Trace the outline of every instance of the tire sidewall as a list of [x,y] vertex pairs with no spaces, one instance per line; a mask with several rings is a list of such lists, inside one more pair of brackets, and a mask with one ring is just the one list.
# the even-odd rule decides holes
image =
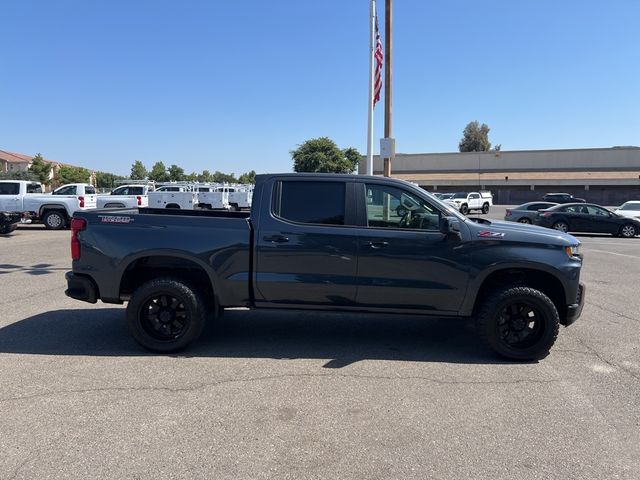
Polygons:
[[[563,221],[555,222],[552,228],[561,232],[566,233],[569,231],[569,227],[567,223]],[[567,228],[563,230],[555,227],[559,225],[565,225],[566,227]]]
[[[621,236],[625,238],[631,238],[635,237],[638,233],[638,230],[635,225],[631,224],[625,224],[621,227],[620,232],[620,236]],[[633,235],[628,236],[623,233],[623,232],[626,227],[632,227],[633,229]]]
[[468,206],[465,204],[464,204],[460,207],[460,211],[461,213],[466,215],[469,211]]
[[488,214],[490,209],[489,205],[488,203],[484,203],[482,209],[483,214]]
[[[503,290],[494,295],[480,314],[483,318],[479,319],[482,337],[491,348],[501,355],[509,359],[525,361],[542,359],[548,355],[550,349],[555,342],[559,328],[559,315],[554,304],[546,295],[539,291],[528,287],[514,287]],[[539,340],[530,347],[518,349],[508,345],[499,338],[498,321],[500,314],[504,308],[510,304],[519,302],[527,303],[537,310],[541,315],[543,323],[543,331]]]
[[[146,349],[160,353],[166,353],[175,352],[183,349],[200,336],[206,322],[206,311],[204,302],[199,292],[188,284],[178,279],[170,278],[160,278],[145,283],[134,292],[127,306],[126,318],[129,330],[136,341]],[[146,332],[142,324],[141,315],[144,306],[148,300],[163,294],[178,298],[184,305],[189,317],[189,321],[186,332],[177,339],[164,341],[155,338]]]
[[[64,215],[60,211],[52,210],[48,212],[43,216],[43,222],[46,228],[54,230],[59,230],[64,228],[66,224],[66,220]],[[49,223],[49,219],[56,216],[60,219],[60,223],[57,225],[52,225]]]

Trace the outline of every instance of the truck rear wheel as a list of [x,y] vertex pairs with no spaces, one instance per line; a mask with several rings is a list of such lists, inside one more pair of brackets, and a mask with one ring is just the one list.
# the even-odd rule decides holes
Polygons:
[[60,210],[49,210],[42,216],[42,221],[47,229],[58,230],[65,228],[67,222],[65,213]]
[[527,287],[504,287],[495,290],[488,295],[478,311],[476,319],[481,339],[490,347],[501,356],[514,360],[526,361],[543,359],[547,356],[557,337],[559,329],[559,315],[555,305],[545,294],[533,288]]
[[206,312],[205,303],[199,291],[180,280],[172,278],[159,278],[145,283],[134,292],[128,304],[126,313],[129,330],[137,342],[145,348],[154,352],[167,353],[178,351],[184,348],[201,335],[206,322]]

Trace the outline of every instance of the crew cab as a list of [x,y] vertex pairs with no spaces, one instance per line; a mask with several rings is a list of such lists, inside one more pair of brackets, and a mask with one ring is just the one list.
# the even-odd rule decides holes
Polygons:
[[130,185],[123,185],[116,188],[106,195],[98,195],[97,200],[97,208],[101,209],[106,208],[117,208],[140,207],[144,207],[148,206],[148,194],[151,190],[151,185],[141,184],[132,184]]
[[580,316],[586,292],[579,280],[583,260],[578,250],[580,242],[569,234],[533,226],[465,217],[422,189],[402,180],[368,176],[321,174],[272,174],[257,176],[251,212],[236,212],[142,208],[76,213],[72,221],[72,270],[66,274],[68,296],[88,302],[127,303],[126,316],[131,334],[143,347],[161,353],[183,349],[200,335],[208,318],[219,316],[226,307],[360,311],[383,314],[403,313],[442,317],[475,317],[481,338],[500,355],[517,360],[541,359],[549,353],[561,325],[570,325]]
[[96,208],[96,198],[94,186],[82,184],[70,184],[59,188],[50,194],[43,194],[43,186],[37,182],[18,180],[0,180],[0,210],[25,213],[29,215],[32,219],[42,221],[47,229],[61,229],[66,226],[75,212]]
[[492,201],[493,198],[491,192],[482,191],[484,192],[472,192],[468,193],[462,192],[456,193],[450,198],[444,201],[458,210],[463,214],[466,214],[471,211],[476,210],[482,211],[482,213],[487,214],[493,204]]

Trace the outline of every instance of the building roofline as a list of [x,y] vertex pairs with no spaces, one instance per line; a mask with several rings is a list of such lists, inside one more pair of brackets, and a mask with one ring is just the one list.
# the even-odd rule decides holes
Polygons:
[[[495,150],[476,152],[445,152],[411,153],[405,153],[397,152],[396,156],[400,155],[404,157],[418,156],[455,155],[473,155],[482,154],[486,155],[490,154],[495,155],[500,155],[508,153],[525,153],[564,152],[587,151],[609,151],[613,150],[617,151],[634,150],[640,150],[640,146],[615,146],[611,147],[576,148],[568,149],[541,149],[511,150],[505,150],[495,151]],[[374,157],[379,157],[379,155],[374,155]]]

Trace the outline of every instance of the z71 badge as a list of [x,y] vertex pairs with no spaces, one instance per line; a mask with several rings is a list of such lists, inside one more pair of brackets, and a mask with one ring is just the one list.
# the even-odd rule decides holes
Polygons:
[[492,238],[499,239],[503,238],[505,234],[504,233],[488,231],[487,230],[483,230],[483,231],[478,232],[477,236],[483,238]]

